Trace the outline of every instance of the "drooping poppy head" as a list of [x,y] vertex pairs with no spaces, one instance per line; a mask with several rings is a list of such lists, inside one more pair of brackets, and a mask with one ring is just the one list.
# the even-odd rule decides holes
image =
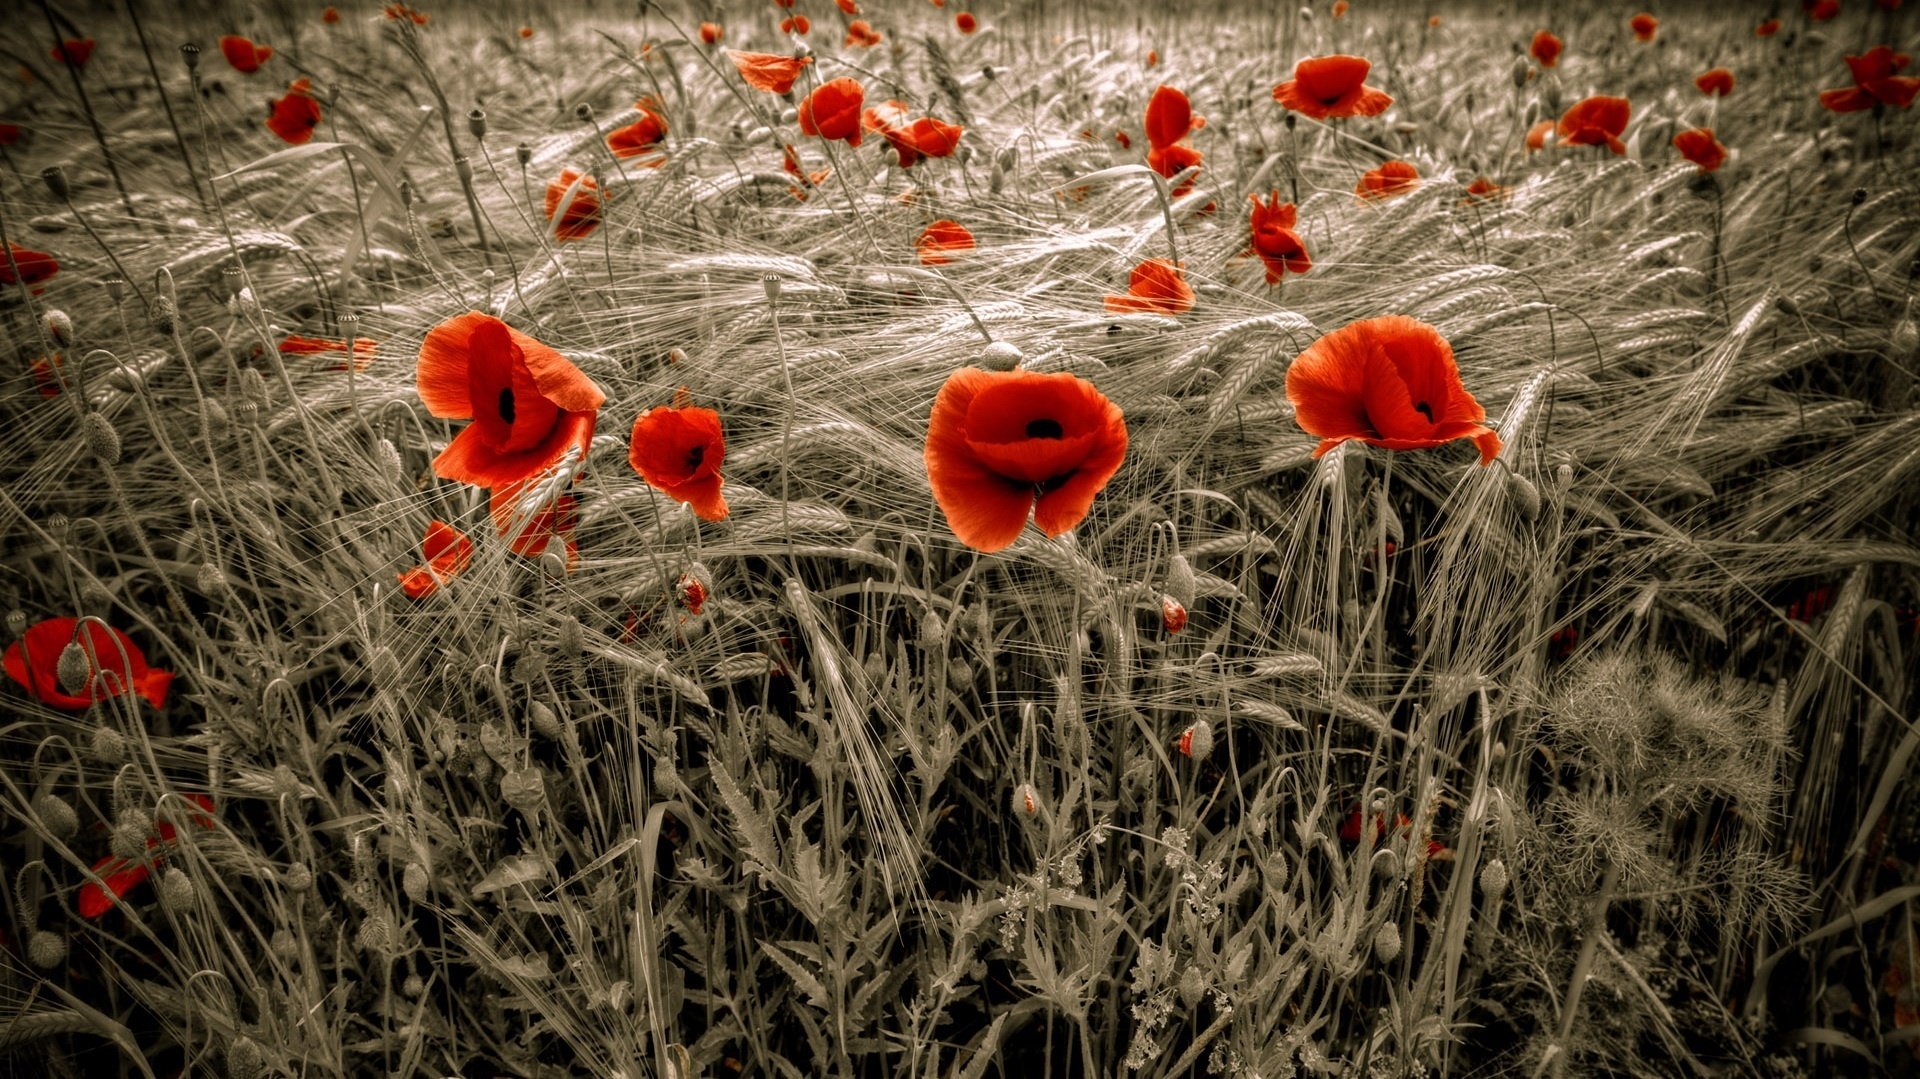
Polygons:
[[[277,347],[282,355],[312,355],[351,354],[353,370],[358,371],[366,370],[372,364],[377,352],[377,343],[372,339],[361,337],[354,338],[350,346],[346,340],[313,337],[295,334],[284,338]],[[348,369],[344,360],[326,369],[339,371]]]
[[1831,20],[1839,14],[1840,10],[1839,0],[1803,0],[1802,7],[1813,22],[1823,22]]
[[[46,619],[27,628],[21,640],[10,644],[4,654],[4,668],[9,676],[43,704],[69,711],[83,711],[94,703],[131,693],[146,699],[155,709],[163,707],[174,674],[150,667],[142,650],[122,631],[91,620],[83,624],[74,617]],[[77,644],[85,661],[83,677],[63,686],[59,669],[61,657],[69,644]]]
[[640,115],[635,121],[610,132],[606,140],[609,148],[616,158],[628,159],[648,154],[660,144],[668,130],[667,120],[648,103],[644,101],[637,105]]
[[1182,268],[1165,259],[1151,258],[1136,265],[1131,272],[1128,292],[1122,295],[1108,294],[1105,298],[1105,310],[1115,313],[1133,312],[1178,315],[1192,309],[1196,297],[1190,285],[1185,281]]
[[1484,424],[1485,411],[1463,385],[1449,344],[1433,327],[1408,317],[1395,315],[1359,321],[1321,337],[1298,356],[1287,372],[1287,395],[1301,429],[1322,438],[1314,453],[1317,458],[1348,439],[1396,450],[1435,447],[1463,437],[1475,440],[1484,466],[1502,449],[1499,436]]
[[423,564],[396,575],[404,594],[414,600],[420,600],[437,591],[443,583],[459,575],[470,566],[475,546],[469,537],[444,521],[435,519],[429,522],[422,541]]
[[[150,878],[153,870],[164,864],[164,851],[178,841],[177,826],[171,821],[162,818],[145,840],[145,847],[151,853],[144,858],[128,859],[112,854],[95,862],[91,868],[99,882],[90,879],[81,886],[76,901],[77,912],[85,919],[99,918],[111,909],[115,900],[123,898]],[[204,811],[189,814],[188,821],[201,828],[213,828],[214,801],[206,794],[190,793],[181,798]]]
[[1496,183],[1486,176],[1479,176],[1466,187],[1466,193],[1471,199],[1491,201],[1504,197],[1508,192],[1508,188]]
[[1776,18],[1770,18],[1763,21],[1756,26],[1755,35],[1761,37],[1770,37],[1777,33],[1781,26],[1780,20]]
[[839,77],[817,87],[799,105],[797,111],[798,124],[802,132],[829,140],[845,140],[849,146],[857,147],[862,141],[861,120],[864,89],[861,83],[849,77]]
[[1371,66],[1369,60],[1353,55],[1331,55],[1299,61],[1294,71],[1294,78],[1278,85],[1273,92],[1274,99],[1287,108],[1315,119],[1378,115],[1393,103],[1391,96],[1364,83]]
[[1390,160],[1364,173],[1356,187],[1356,193],[1362,200],[1373,200],[1397,197],[1411,192],[1419,185],[1419,175],[1416,168],[1412,163],[1402,160]]
[[1659,20],[1650,13],[1642,12],[1632,17],[1629,24],[1631,30],[1637,41],[1646,42],[1653,40],[1657,32]]
[[442,322],[430,331],[420,349],[416,381],[421,400],[434,417],[472,420],[432,463],[441,478],[488,488],[544,476],[587,453],[604,394],[594,382],[557,351],[512,328],[491,315],[471,311]]
[[[591,233],[601,222],[601,202],[597,185],[592,177],[582,175],[578,170],[567,168],[547,186],[544,200],[545,216],[553,225],[555,237],[564,242],[582,239]],[[567,203],[562,211],[563,199]],[[569,190],[573,196],[568,199]]]
[[1581,100],[1569,108],[1557,125],[1558,140],[1565,145],[1604,145],[1616,154],[1624,154],[1625,146],[1620,138],[1630,118],[1630,102],[1624,97],[1596,95]]
[[548,492],[542,497],[545,485],[528,483],[507,485],[493,489],[489,495],[489,513],[498,533],[507,540],[510,551],[524,558],[538,559],[559,543],[564,566],[569,572],[578,563],[578,546],[575,535],[578,525],[577,498],[569,494]]
[[1162,85],[1155,90],[1148,103],[1145,114],[1145,129],[1151,148],[1162,148],[1171,146],[1187,136],[1196,126],[1188,97],[1185,93],[1173,87]]
[[[1147,155],[1147,165],[1161,176],[1172,179],[1187,169],[1203,165],[1204,153],[1184,143],[1154,147]],[[1177,197],[1189,193],[1193,188],[1197,178],[1197,173],[1173,188],[1171,193]]]
[[978,26],[977,19],[972,13],[962,12],[955,15],[955,24],[957,29],[964,34],[971,34],[975,32]]
[[90,38],[82,39],[67,39],[53,46],[50,51],[50,56],[55,62],[69,64],[76,68],[83,67],[88,63],[96,45],[95,39]]
[[1296,230],[1297,210],[1293,203],[1281,203],[1279,193],[1275,189],[1264,204],[1257,194],[1251,195],[1252,207],[1250,218],[1251,237],[1249,251],[1261,259],[1266,269],[1266,283],[1270,285],[1279,282],[1285,273],[1306,273],[1311,267],[1311,261],[1302,238]]
[[849,23],[843,43],[847,47],[872,47],[881,43],[882,35],[873,29],[868,21],[856,19]]
[[916,240],[915,245],[920,261],[924,265],[940,265],[950,263],[954,253],[975,250],[975,240],[970,231],[955,221],[943,219],[934,222],[926,227]]
[[39,285],[60,271],[60,263],[50,254],[22,247],[8,241],[7,259],[0,260],[0,284],[12,286],[24,283],[33,288],[36,293],[40,291]]
[[223,56],[236,71],[245,74],[254,74],[273,54],[272,46],[258,45],[247,38],[237,35],[227,35],[220,38],[218,43]]
[[1547,30],[1543,29],[1536,32],[1531,42],[1530,53],[1543,68],[1555,68],[1563,46],[1562,40]]
[[1697,76],[1694,81],[1697,88],[1704,94],[1723,97],[1732,92],[1736,79],[1728,68],[1716,67]]
[[726,446],[718,413],[710,409],[688,406],[659,406],[642,413],[635,422],[630,441],[629,462],[639,476],[651,486],[679,502],[686,503],[697,516],[708,521],[722,521],[730,512],[722,492],[721,468],[725,456]]
[[713,22],[701,22],[699,29],[699,33],[703,43],[709,45],[717,44],[723,38],[723,29],[721,25]]
[[1905,54],[1895,52],[1889,45],[1879,45],[1858,56],[1846,56],[1846,62],[1855,81],[1853,88],[1821,91],[1820,102],[1832,111],[1841,112],[1860,111],[1881,104],[1901,108],[1909,108],[1920,90],[1920,78],[1898,76],[1896,72],[1906,67],[1911,59]]
[[810,34],[811,26],[810,19],[804,15],[797,14],[782,20],[779,25],[781,32],[800,35]]
[[814,61],[812,57],[794,57],[729,50],[728,55],[743,79],[749,86],[766,92],[783,95],[789,93],[802,70]]
[[939,391],[929,421],[925,458],[931,490],[955,536],[964,544],[985,552],[999,551],[1017,540],[1030,515],[1045,534],[1053,538],[1079,525],[1124,459],[1128,438],[1123,412],[1089,382],[1066,372],[1041,374],[1020,370],[997,372],[968,367],[953,373]]
[[1710,128],[1695,128],[1682,131],[1674,136],[1672,144],[1687,159],[1697,165],[1705,172],[1713,172],[1719,169],[1727,157],[1727,148],[1718,142]]
[[273,102],[272,109],[266,124],[269,129],[289,144],[302,145],[309,142],[322,117],[320,106],[312,94],[310,78],[302,77],[290,83],[286,94]]
[[1531,152],[1537,152],[1544,148],[1546,138],[1555,130],[1556,122],[1552,120],[1540,120],[1530,127],[1525,139],[1526,148]]

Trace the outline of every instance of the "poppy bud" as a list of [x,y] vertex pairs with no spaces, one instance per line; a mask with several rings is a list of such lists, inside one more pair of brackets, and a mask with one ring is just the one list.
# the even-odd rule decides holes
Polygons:
[[1527,58],[1523,56],[1516,56],[1512,65],[1510,75],[1513,83],[1516,88],[1524,87],[1530,75],[1530,67]]
[[240,386],[243,396],[250,402],[263,405],[269,398],[269,392],[262,374],[257,368],[248,367],[241,370],[240,379]]
[[397,449],[389,439],[381,438],[374,448],[374,455],[382,473],[390,484],[400,485],[404,478],[404,465]]
[[155,331],[163,335],[169,335],[173,332],[177,313],[174,302],[169,296],[159,296],[154,302],[150,310],[151,322]]
[[281,884],[292,892],[301,893],[310,889],[313,883],[313,875],[311,869],[303,863],[294,863],[281,873]]
[[1198,1005],[1204,997],[1207,989],[1206,977],[1197,965],[1188,965],[1179,980],[1177,990],[1182,1003],[1190,1009]]
[[570,658],[578,658],[584,649],[584,636],[582,627],[578,618],[567,614],[560,621],[558,631],[558,646],[563,656]]
[[1390,920],[1382,923],[1376,931],[1373,940],[1373,946],[1376,956],[1384,963],[1391,963],[1400,956],[1402,948],[1402,937],[1398,922]]
[[56,672],[61,689],[67,695],[78,696],[84,691],[91,677],[91,668],[84,649],[78,642],[70,641],[60,652],[56,665]]
[[[288,930],[283,928],[275,931],[269,941],[270,950],[278,957],[290,962],[299,955],[300,948],[297,938]],[[232,1050],[229,1049],[229,1074],[236,1076],[241,1074],[232,1067]]]
[[1016,346],[1006,341],[996,341],[986,347],[981,354],[979,366],[984,369],[994,371],[1010,371],[1018,367],[1024,358],[1024,353]]
[[402,886],[403,893],[414,903],[423,905],[427,902],[430,882],[428,872],[425,866],[418,862],[410,862],[403,871]]
[[186,66],[190,72],[197,70],[200,61],[201,47],[193,43],[187,43],[180,46],[180,51]]
[[102,285],[106,290],[111,300],[117,304],[124,298],[125,280],[117,276],[110,276],[102,280]]
[[467,114],[468,127],[471,134],[476,140],[484,138],[488,130],[487,115],[483,109],[476,107]]
[[424,992],[425,986],[424,980],[416,973],[410,973],[403,981],[401,989],[404,995],[410,998],[417,998]]
[[1538,518],[1541,508],[1541,498],[1537,488],[1530,480],[1516,472],[1509,472],[1507,479],[1507,492],[1510,506],[1525,520],[1531,522]]
[[947,666],[949,686],[956,693],[964,693],[972,684],[974,676],[974,670],[971,664],[963,659],[953,658]]
[[65,311],[55,309],[47,311],[44,322],[48,335],[56,344],[64,346],[71,344],[74,333],[74,326],[71,318]]
[[227,1073],[232,1079],[259,1079],[266,1071],[266,1064],[263,1052],[252,1040],[243,1036],[235,1038],[227,1047],[226,1054]]
[[929,608],[922,616],[919,626],[918,640],[921,645],[929,650],[938,649],[944,644],[947,632],[945,623],[938,613]]
[[56,839],[67,840],[79,832],[79,822],[76,811],[65,799],[51,793],[45,793],[36,798],[33,803],[33,809],[43,829]]
[[567,572],[567,562],[565,557],[560,551],[549,549],[539,559],[539,567],[546,576],[552,579],[558,579],[564,577]]
[[773,132],[771,128],[764,126],[757,126],[745,135],[745,141],[750,145],[761,145],[771,140]]
[[798,109],[790,107],[783,110],[780,117],[780,122],[784,124],[792,124],[797,122],[798,116]]
[[117,765],[125,760],[127,753],[126,739],[117,730],[109,726],[102,725],[94,729],[89,740],[88,753],[95,760],[107,765]]
[[1198,584],[1196,576],[1187,558],[1179,553],[1170,558],[1166,579],[1166,590],[1169,596],[1184,606],[1189,606],[1195,601]]
[[516,145],[516,158],[518,163],[523,169],[530,163],[532,156],[532,149],[529,144],[522,142]]
[[122,450],[121,439],[117,430],[106,416],[98,412],[90,412],[82,422],[83,439],[88,448],[103,464],[114,465],[120,461]]
[[148,815],[140,810],[129,808],[121,812],[117,818],[110,836],[110,849],[113,854],[123,859],[134,861],[143,858],[147,847],[147,840],[154,832],[154,823]]
[[28,939],[27,956],[32,964],[41,970],[52,970],[60,966],[66,959],[69,948],[64,938],[45,930],[35,930]]
[[229,592],[229,581],[220,566],[204,562],[198,569],[196,575],[196,584],[201,594],[209,596],[220,596]]
[[1489,899],[1495,899],[1502,895],[1509,884],[1509,873],[1502,860],[1495,858],[1488,861],[1482,870],[1479,879],[1483,894]]
[[668,362],[673,365],[683,365],[689,362],[689,357],[685,350],[676,346],[668,351],[667,358]]
[[1783,295],[1776,299],[1776,306],[1782,313],[1791,317],[1799,314],[1799,307],[1790,297]]
[[194,897],[193,881],[178,866],[168,866],[162,874],[157,887],[159,898],[165,906],[175,909],[183,909],[191,905]]
[[1161,598],[1161,612],[1164,630],[1170,635],[1178,635],[1185,627],[1189,618],[1186,606],[1170,594],[1163,594]]
[[65,201],[69,199],[70,193],[70,186],[64,170],[59,166],[51,166],[42,170],[41,176],[46,185],[55,198]]
[[1023,782],[1016,784],[1013,794],[1013,808],[1016,815],[1032,818],[1039,816],[1041,805],[1038,793],[1031,783]]
[[564,728],[553,708],[544,702],[534,701],[529,709],[529,721],[534,730],[547,739],[557,741],[563,736]]
[[1196,721],[1182,733],[1177,743],[1179,751],[1190,759],[1201,761],[1209,758],[1213,745],[1213,734],[1209,721],[1203,718]]

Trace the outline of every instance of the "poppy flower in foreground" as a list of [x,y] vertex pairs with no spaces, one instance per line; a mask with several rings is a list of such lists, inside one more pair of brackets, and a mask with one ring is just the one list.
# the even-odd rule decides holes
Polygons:
[[1419,175],[1414,165],[1403,160],[1392,160],[1364,173],[1356,186],[1356,194],[1363,200],[1392,198],[1407,194],[1414,190],[1419,184]]
[[[287,337],[278,344],[278,351],[283,355],[324,355],[349,352],[349,343],[343,339],[331,339],[312,337],[296,334]],[[350,345],[354,371],[365,370],[372,363],[377,351],[377,343],[372,339],[355,337]],[[345,361],[327,368],[331,370],[347,370]]]
[[783,95],[789,93],[802,70],[814,61],[812,57],[794,57],[729,50],[728,55],[743,79],[749,86],[766,92]]
[[223,56],[234,69],[244,74],[254,74],[273,54],[273,47],[264,45],[258,45],[246,37],[235,35],[227,35],[220,38],[218,43]]
[[1123,412],[1089,382],[1069,373],[996,372],[970,367],[953,372],[939,391],[931,413],[924,454],[931,490],[954,535],[964,544],[987,553],[1004,549],[1018,538],[1030,517],[1051,538],[1078,526],[1124,459],[1128,438]]
[[1647,42],[1653,40],[1657,32],[1659,20],[1650,13],[1642,12],[1632,17],[1629,24],[1636,41]]
[[1627,98],[1598,95],[1583,99],[1571,106],[1557,124],[1558,140],[1565,145],[1582,145],[1605,146],[1616,154],[1624,154],[1625,146],[1620,137],[1628,123],[1631,106]]
[[[1156,173],[1170,180],[1191,168],[1197,168],[1204,163],[1204,152],[1183,143],[1151,148],[1147,156],[1147,164]],[[1170,193],[1176,197],[1185,195],[1193,190],[1198,176],[1196,172],[1174,187]]]
[[1369,60],[1357,56],[1339,54],[1303,60],[1296,65],[1293,79],[1280,83],[1273,91],[1274,99],[1285,107],[1314,119],[1378,115],[1392,104],[1392,97],[1384,92],[1364,84],[1371,67]]
[[1146,107],[1144,129],[1151,147],[1171,147],[1201,125],[1193,116],[1189,99],[1183,91],[1173,87],[1162,85],[1155,90]]
[[970,231],[955,221],[943,219],[933,222],[920,235],[914,243],[922,265],[942,265],[953,261],[949,253],[975,250],[975,240]]
[[702,22],[699,27],[699,34],[703,43],[709,45],[717,44],[723,38],[723,29],[721,25],[713,22]]
[[[143,697],[156,708],[162,708],[174,674],[149,667],[144,653],[123,631],[92,621],[86,622],[83,636],[75,638],[81,622],[69,616],[45,620],[28,627],[21,640],[9,645],[4,655],[4,667],[8,675],[42,703],[68,711],[83,711],[95,702],[131,693]],[[86,660],[85,678],[78,686],[63,686],[58,667],[62,654],[70,643],[78,643]]]
[[[158,849],[172,846],[178,839],[177,827],[170,821],[163,819],[156,822],[155,832],[147,837],[145,845],[148,850],[157,852],[142,860],[130,860],[112,854],[95,862],[91,868],[99,883],[89,879],[80,889],[76,903],[78,914],[87,919],[98,918],[112,908],[114,900],[122,898],[149,879],[153,871],[165,863]],[[213,827],[214,802],[208,795],[195,793],[182,796],[205,812],[189,814],[189,820],[205,830]]]
[[1718,142],[1710,128],[1696,128],[1682,131],[1674,136],[1672,143],[1681,154],[1706,172],[1713,172],[1719,169],[1727,157],[1727,148]]
[[860,15],[858,3],[854,0],[836,0],[837,6],[841,9],[843,13],[852,16]]
[[274,101],[266,126],[283,140],[293,145],[303,145],[311,140],[313,131],[318,125],[322,117],[319,105],[312,93],[310,78],[302,77],[290,83],[286,95]]
[[1530,127],[1524,141],[1529,152],[1536,152],[1544,149],[1546,137],[1555,130],[1556,122],[1552,120],[1540,120]]
[[429,332],[420,349],[416,381],[420,398],[432,415],[445,419],[472,419],[433,462],[435,473],[445,479],[490,488],[543,476],[573,455],[585,459],[604,394],[596,384],[556,350],[512,328],[491,315],[472,311],[441,322]]
[[1545,68],[1555,67],[1563,48],[1562,40],[1547,30],[1541,29],[1535,34],[1530,45],[1530,54]]
[[1110,294],[1105,297],[1105,310],[1115,313],[1147,313],[1178,315],[1191,309],[1195,301],[1193,290],[1184,279],[1182,269],[1165,259],[1151,258],[1140,263],[1131,270],[1128,293],[1121,295]]
[[[627,159],[642,156],[654,150],[663,141],[668,129],[667,120],[655,109],[653,99],[645,99],[635,104],[641,115],[633,122],[610,132],[606,139],[607,145],[616,158]],[[648,164],[657,167],[662,161],[654,160]]]
[[830,140],[845,140],[851,148],[859,146],[862,140],[862,107],[864,100],[864,88],[857,80],[847,77],[839,77],[817,87],[798,105],[797,118],[801,132]]
[[1704,94],[1723,97],[1732,92],[1735,84],[1735,78],[1729,69],[1722,67],[1716,67],[1697,76],[1694,81],[1697,88]]
[[1911,60],[1906,54],[1896,53],[1890,46],[1880,45],[1859,56],[1849,56],[1845,58],[1856,84],[1853,88],[1820,91],[1819,98],[1821,104],[1832,111],[1843,112],[1862,111],[1881,104],[1902,108],[1910,107],[1920,89],[1920,78],[1899,76],[1895,73],[1906,67]]
[[843,45],[847,47],[872,47],[881,43],[882,35],[874,30],[866,20],[853,20],[848,26]]
[[955,16],[956,28],[964,34],[971,34],[975,32],[978,25],[976,17],[972,13],[962,12]]
[[53,46],[50,51],[50,56],[55,62],[71,64],[74,68],[84,67],[88,62],[96,46],[95,40],[91,38],[65,40]]
[[[562,242],[582,239],[591,233],[601,222],[601,204],[597,185],[592,177],[583,177],[578,170],[567,168],[549,184],[544,197],[544,212],[547,219],[554,224],[554,234]],[[573,194],[563,211],[560,205],[571,188]]]
[[1781,26],[1780,20],[1776,18],[1769,18],[1758,24],[1755,29],[1755,35],[1761,37],[1770,37],[1777,33]]
[[578,545],[573,536],[578,526],[577,497],[567,494],[560,494],[530,503],[523,493],[532,484],[515,484],[493,489],[489,498],[489,513],[499,534],[508,540],[510,550],[525,558],[536,559],[545,554],[557,539],[564,549],[564,566],[569,571],[578,564]]
[[464,572],[471,563],[474,547],[472,540],[453,526],[437,519],[429,522],[421,545],[425,563],[396,575],[401,587],[409,599],[418,600],[432,594],[445,582]]
[[[50,254],[22,247],[8,242],[8,257],[0,260],[0,282],[10,286],[24,283],[31,287],[39,285],[60,271],[59,262]],[[36,287],[35,292],[41,291]]]
[[1432,326],[1404,316],[1385,316],[1352,323],[1317,340],[1294,360],[1286,376],[1286,391],[1300,428],[1323,439],[1313,453],[1316,458],[1349,439],[1395,450],[1436,447],[1463,437],[1474,440],[1485,466],[1502,450],[1500,437],[1483,423],[1486,412],[1463,386],[1450,345]]
[[1280,281],[1286,272],[1305,273],[1311,268],[1311,261],[1302,239],[1296,231],[1297,209],[1293,203],[1281,203],[1279,193],[1275,189],[1264,204],[1257,194],[1252,195],[1250,253],[1257,255],[1265,265],[1266,283],[1271,285]]
[[723,521],[730,511],[722,493],[721,467],[726,450],[719,414],[712,409],[675,405],[650,408],[636,419],[630,439],[629,464],[651,486],[675,500],[687,504],[696,515],[707,521]]

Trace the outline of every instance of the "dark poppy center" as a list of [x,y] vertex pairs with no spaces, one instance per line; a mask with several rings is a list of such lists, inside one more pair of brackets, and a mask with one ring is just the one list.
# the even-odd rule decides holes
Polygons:
[[514,424],[516,413],[514,393],[510,386],[500,390],[497,402],[498,412],[502,420],[509,425]]
[[1050,418],[1038,418],[1028,422],[1025,429],[1028,438],[1062,439],[1064,435],[1063,427],[1058,421]]
[[1413,408],[1422,413],[1430,424],[1435,423],[1432,407],[1428,402],[1422,401],[1415,404]]
[[704,444],[692,446],[685,454],[685,461],[687,470],[690,474],[700,468],[703,462],[706,448]]

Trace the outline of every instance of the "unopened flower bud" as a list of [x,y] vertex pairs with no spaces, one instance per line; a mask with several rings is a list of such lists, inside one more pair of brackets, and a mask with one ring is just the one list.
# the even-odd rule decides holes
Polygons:
[[1526,521],[1531,522],[1538,518],[1541,510],[1541,497],[1535,485],[1526,477],[1516,472],[1509,472],[1507,478],[1507,491],[1510,506]]
[[281,874],[281,884],[290,891],[297,893],[302,893],[310,889],[313,883],[313,874],[310,868],[303,863],[295,863],[288,866]]
[[32,964],[39,969],[50,971],[62,965],[68,954],[68,946],[65,939],[54,933],[44,930],[35,930],[28,938],[27,956]]
[[1184,756],[1197,761],[1205,760],[1210,756],[1213,745],[1213,733],[1209,721],[1203,718],[1197,720],[1182,733],[1177,744],[1179,750]]
[[51,793],[45,793],[36,798],[33,803],[33,810],[42,827],[50,836],[65,841],[79,832],[78,816],[72,805],[62,798]]
[[1013,796],[1013,808],[1016,815],[1032,818],[1039,816],[1041,805],[1038,793],[1031,783],[1022,782],[1015,785]]
[[1524,87],[1530,75],[1530,67],[1526,56],[1516,57],[1511,67],[1510,74],[1513,83],[1516,88]]
[[168,866],[159,879],[157,891],[163,904],[174,909],[182,909],[190,906],[194,897],[194,888],[191,878],[177,866]]
[[1373,945],[1376,956],[1384,963],[1390,963],[1400,956],[1402,949],[1402,939],[1400,927],[1397,922],[1389,920],[1381,924],[1374,934]]
[[91,677],[91,666],[82,644],[70,640],[60,652],[56,665],[56,672],[59,684],[63,692],[71,696],[77,696],[84,692]]
[[1495,858],[1488,861],[1482,869],[1479,880],[1482,891],[1489,898],[1496,898],[1503,894],[1510,882],[1508,870],[1501,859]]
[[554,709],[544,702],[535,701],[529,708],[529,722],[533,729],[543,737],[555,741],[560,740],[564,732],[564,728]]
[[103,413],[91,412],[84,417],[82,425],[82,437],[87,447],[103,464],[112,466],[121,460],[122,446],[120,435],[110,420]]
[[46,313],[44,323],[48,334],[55,344],[63,346],[71,345],[74,334],[74,325],[70,316],[63,310],[53,309]]
[[264,1053],[257,1044],[243,1036],[235,1038],[227,1047],[226,1054],[227,1073],[230,1079],[258,1079],[267,1071]]
[[177,315],[177,310],[174,302],[170,297],[162,296],[156,298],[150,309],[151,322],[155,331],[167,336],[173,332]]
[[1187,607],[1171,594],[1163,594],[1160,601],[1161,613],[1163,627],[1169,636],[1177,635],[1185,629],[1189,619]]
[[138,861],[144,858],[147,848],[147,840],[154,835],[154,824],[150,816],[141,810],[130,808],[119,813],[110,836],[110,851],[118,857],[130,861]]
[[89,740],[88,753],[91,758],[101,763],[109,765],[118,765],[126,759],[127,753],[126,739],[117,729],[103,724],[93,729]]
[[402,892],[415,904],[425,904],[428,898],[430,885],[429,873],[424,865],[418,862],[411,862],[404,868],[402,880]]

